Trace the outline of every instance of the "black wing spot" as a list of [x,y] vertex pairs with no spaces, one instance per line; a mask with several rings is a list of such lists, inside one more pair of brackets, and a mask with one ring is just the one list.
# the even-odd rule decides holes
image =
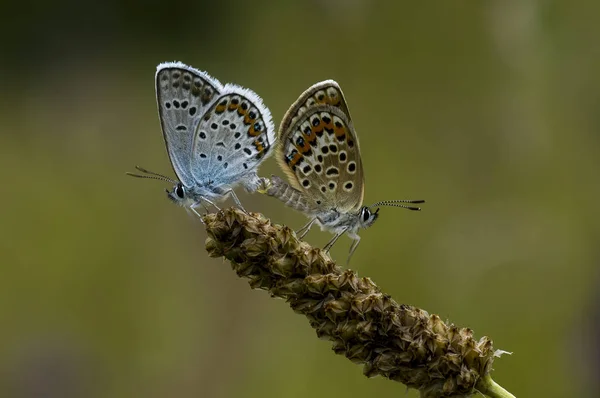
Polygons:
[[167,101],[166,103],[165,101],[165,107],[168,109],[172,108],[171,107],[171,103]]
[[251,150],[248,148],[244,148],[244,152],[249,155],[251,155]]
[[172,74],[172,78],[175,79],[179,79],[180,75],[180,72],[176,71],[175,70]]
[[197,79],[195,79],[193,83],[195,87],[196,86],[198,88],[199,88],[203,85],[202,84],[201,80]]
[[347,156],[346,152],[342,151],[339,154],[339,158],[340,162],[345,162],[347,160]]
[[223,165],[223,168],[226,169],[227,169],[228,165],[228,164],[226,161]]
[[356,168],[356,163],[354,162],[350,162],[347,167],[347,170],[352,173],[355,172]]
[[347,142],[349,147],[351,148],[354,147],[354,141],[352,140],[348,140],[348,142]]
[[254,129],[257,133],[258,132],[262,131],[263,126],[262,125],[260,122],[256,122],[254,125]]
[[212,129],[214,130],[218,129],[218,124],[216,123],[212,123],[211,126]]
[[330,182],[328,186],[329,186],[329,189],[333,191],[335,189],[336,185],[334,182]]
[[230,124],[230,129],[233,130],[235,130],[237,126],[233,123]]
[[296,149],[293,149],[285,158],[287,163],[289,164],[293,160],[295,156],[298,152]]
[[243,163],[243,165],[244,169],[248,169],[248,167],[246,163]]
[[236,132],[234,135],[234,136],[236,139],[240,138],[241,134],[240,132]]
[[322,186],[320,187],[322,188],[320,188],[323,193],[326,193],[327,189],[324,185]]
[[187,107],[189,104],[190,103],[186,100],[184,100],[181,104],[182,109],[188,108]]
[[318,162],[322,163],[323,162],[323,158],[322,155],[318,155],[317,158]]
[[184,80],[188,82],[192,81],[191,80],[191,75],[187,74],[184,74],[183,77]]
[[304,129],[304,133],[308,136],[310,136],[312,134],[312,130],[310,126],[307,125]]
[[328,154],[329,150],[330,149],[326,146],[324,146],[321,148],[321,152],[324,154]]
[[222,161],[222,159],[223,159],[221,155],[218,155],[217,158],[218,161]]
[[230,123],[229,120],[226,119],[222,121],[222,125],[226,126]]
[[187,129],[188,128],[184,125],[178,125],[176,128],[176,130],[181,131],[186,131]]
[[200,158],[207,158],[207,155],[203,153],[200,153]]
[[318,164],[314,166],[314,170],[318,173],[319,173],[323,170],[322,169],[321,165]]
[[237,105],[239,104],[239,98],[232,98],[231,101],[232,104]]
[[304,179],[306,180],[303,180],[302,185],[305,187],[309,187],[310,185],[310,181],[308,179]]
[[323,101],[325,97],[325,94],[324,93],[320,93],[317,98],[319,101]]
[[338,128],[342,128],[343,126],[343,125],[340,121],[336,121],[335,124],[336,127]]
[[241,107],[243,110],[247,110],[248,108],[248,103],[244,102],[242,102]]
[[323,118],[322,119],[325,124],[329,124],[331,122],[331,118],[327,116],[323,116]]
[[348,182],[345,185],[345,187],[347,190],[351,190],[353,188],[353,184],[352,182]]
[[224,142],[219,142],[215,145],[218,146],[225,147],[225,146]]
[[326,171],[326,175],[330,176],[335,175],[339,175],[339,171],[337,167],[333,166],[331,167],[329,167]]
[[320,123],[320,119],[318,118],[314,118],[312,121],[312,125],[316,127],[317,125],[318,127]]
[[255,118],[256,120],[256,116],[257,116],[255,112],[254,111],[250,111],[248,114],[249,118],[254,120]]
[[190,116],[194,116],[196,114],[197,110],[197,108],[193,106],[189,108],[189,112]]
[[234,150],[239,150],[241,148],[241,144],[240,143],[236,143],[234,148],[236,149]]
[[199,134],[199,138],[202,139],[206,139],[206,133],[204,131],[200,131]]
[[173,100],[173,106],[177,109],[181,108],[180,107],[180,105],[179,101],[175,100]]
[[303,169],[303,173],[306,174],[310,173],[310,172],[312,169],[310,165],[305,165]]
[[223,99],[219,104],[219,106],[226,106],[227,104],[227,99]]
[[332,153],[337,153],[338,148],[337,147],[335,144],[331,144],[330,143],[329,148]]
[[316,203],[317,205],[321,205],[322,202],[319,200],[317,200]]
[[296,145],[300,146],[298,147],[303,147],[305,142],[304,141],[303,137],[299,136],[296,141]]

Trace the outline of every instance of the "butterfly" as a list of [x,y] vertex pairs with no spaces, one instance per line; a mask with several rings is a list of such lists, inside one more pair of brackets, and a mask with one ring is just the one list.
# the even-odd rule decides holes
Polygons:
[[215,206],[213,201],[230,195],[239,207],[244,209],[232,188],[240,182],[248,192],[255,192],[262,182],[256,173],[259,165],[270,153],[277,138],[270,111],[255,92],[231,83],[223,84],[206,73],[179,62],[159,63],[156,73],[156,94],[159,117],[168,154],[178,181],[136,166],[143,175],[126,173],[134,177],[158,179],[174,183],[172,191],[166,190],[168,198],[177,204],[193,211],[199,216],[195,208],[204,201]]
[[347,262],[349,262],[360,241],[359,229],[370,227],[379,217],[379,206],[393,206],[416,210],[421,208],[403,204],[424,203],[424,200],[391,200],[378,202],[370,206],[363,206],[364,188],[364,175],[358,138],[352,122],[346,101],[338,83],[332,80],[326,80],[315,84],[305,91],[288,110],[281,123],[279,130],[279,143],[275,156],[280,166],[287,176],[290,184],[275,175],[269,180],[264,179],[260,191],[283,201],[288,206],[301,211],[310,216],[311,220],[297,232],[301,240],[316,222],[323,229],[332,232],[334,236],[324,248],[325,252],[329,250],[344,232],[353,240]]

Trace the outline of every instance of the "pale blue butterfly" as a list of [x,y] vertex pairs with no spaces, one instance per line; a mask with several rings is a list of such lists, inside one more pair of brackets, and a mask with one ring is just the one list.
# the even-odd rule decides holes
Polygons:
[[173,191],[167,191],[168,196],[174,203],[192,210],[198,215],[195,208],[205,201],[213,205],[212,201],[230,195],[239,206],[244,209],[232,188],[240,182],[248,192],[255,192],[261,181],[256,173],[259,165],[270,153],[276,139],[276,135],[270,111],[255,92],[231,83],[223,85],[216,79],[203,72],[179,62],[158,64],[156,75],[156,92],[160,121],[167,150],[178,181],[136,166],[144,175],[126,173],[134,177],[158,179],[174,183]]

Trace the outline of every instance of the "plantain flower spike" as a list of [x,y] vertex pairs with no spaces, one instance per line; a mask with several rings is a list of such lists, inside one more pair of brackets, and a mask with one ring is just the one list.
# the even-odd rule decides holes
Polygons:
[[358,277],[354,271],[342,269],[323,251],[297,239],[291,228],[273,224],[261,214],[244,212],[232,207],[203,217],[208,234],[206,247],[210,257],[223,257],[230,261],[233,269],[239,277],[248,278],[251,288],[269,291],[271,296],[285,299],[294,311],[305,316],[319,338],[331,341],[335,352],[362,366],[364,375],[368,377],[381,376],[419,390],[422,398],[455,397],[468,397],[478,393],[493,397],[514,397],[490,378],[494,358],[506,352],[493,349],[492,341],[486,337],[475,340],[472,330],[445,323],[436,315],[430,315],[427,311],[408,305],[396,303],[388,294],[383,293],[369,277]]

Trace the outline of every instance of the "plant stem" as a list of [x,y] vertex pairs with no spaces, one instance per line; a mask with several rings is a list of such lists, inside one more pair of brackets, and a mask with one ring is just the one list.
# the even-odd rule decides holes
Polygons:
[[477,390],[491,398],[517,398],[494,381],[489,374],[486,374],[476,386]]

